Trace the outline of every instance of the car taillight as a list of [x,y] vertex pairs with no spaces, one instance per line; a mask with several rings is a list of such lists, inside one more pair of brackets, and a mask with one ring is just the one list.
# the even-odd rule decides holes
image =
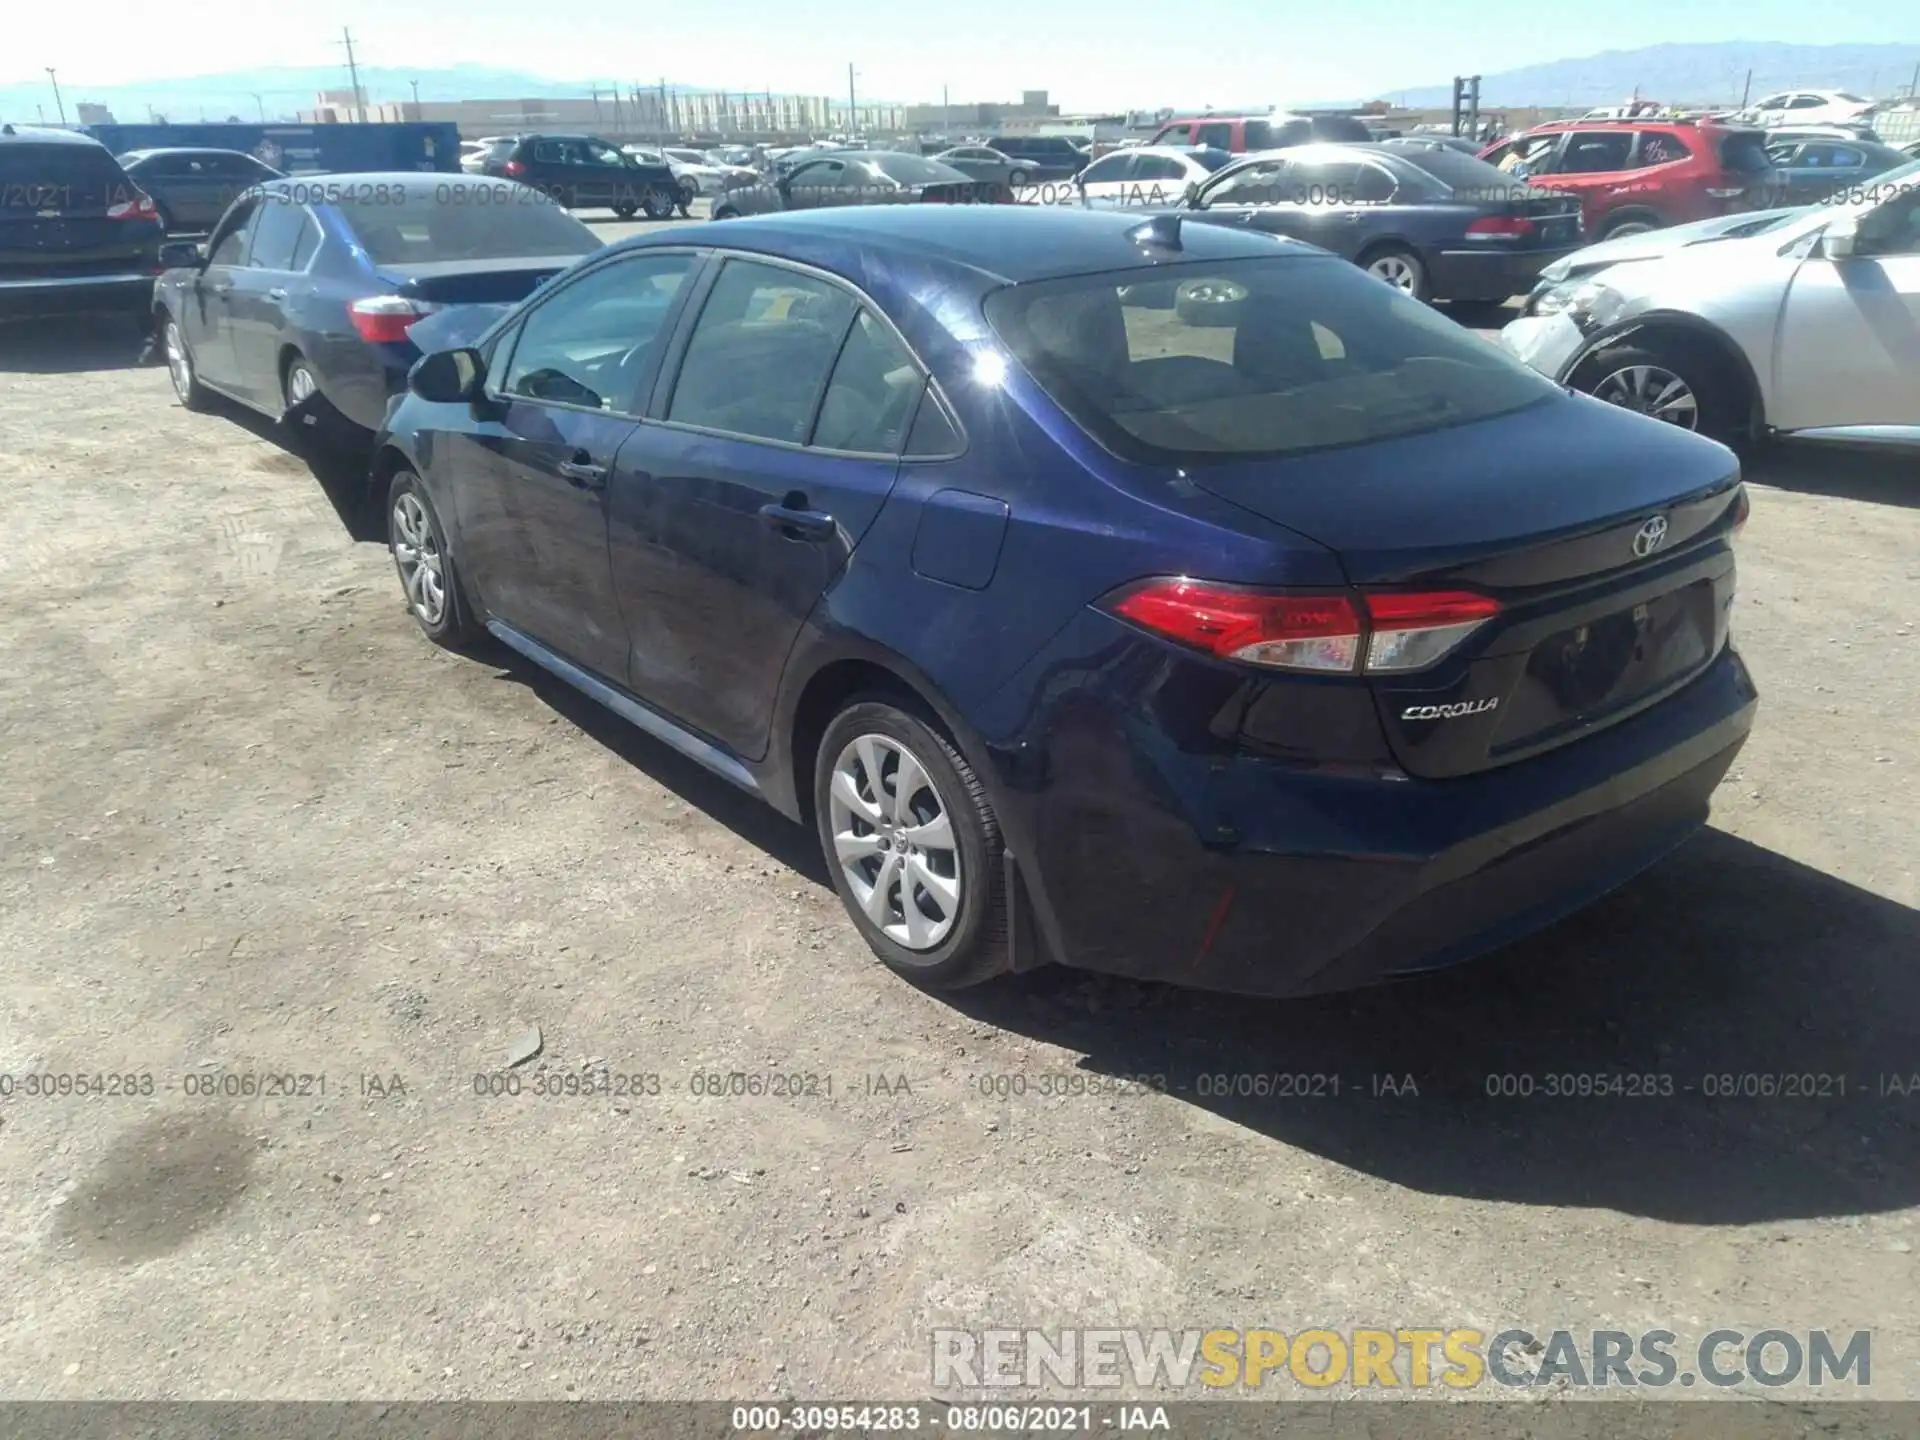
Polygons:
[[353,326],[364,340],[379,343],[405,341],[410,326],[439,307],[398,296],[388,295],[355,300],[349,307],[349,315]]
[[1499,611],[1498,602],[1483,595],[1453,591],[1431,592],[1292,593],[1246,589],[1179,578],[1164,578],[1128,587],[1107,605],[1113,613],[1158,634],[1221,658],[1274,668],[1326,673],[1394,673],[1421,669],[1441,659]]
[[522,162],[516,159],[509,159],[502,167],[504,173],[508,176],[517,177],[525,173],[526,167]]
[[1502,216],[1483,217],[1472,222],[1466,228],[1465,235],[1492,238],[1517,238],[1531,234],[1534,228],[1532,220],[1523,216]]
[[1744,527],[1750,516],[1750,498],[1745,488],[1742,484],[1737,491],[1731,524],[1731,533],[1736,534]]
[[144,193],[136,191],[130,199],[114,204],[108,208],[106,219],[122,221],[157,221],[159,217],[154,201]]

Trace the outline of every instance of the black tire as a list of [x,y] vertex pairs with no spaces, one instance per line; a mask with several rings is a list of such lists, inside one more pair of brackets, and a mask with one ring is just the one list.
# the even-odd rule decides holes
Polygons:
[[[1724,361],[1702,346],[1658,336],[1635,343],[1609,346],[1582,363],[1571,379],[1573,388],[1731,445],[1749,433],[1749,416],[1741,401],[1741,389]],[[1693,400],[1691,424],[1686,422],[1684,409],[1674,409],[1675,399],[1666,400],[1666,413],[1658,413],[1645,405],[1624,403],[1638,388],[1660,396],[1666,389],[1658,377],[1663,372],[1681,381]]]
[[[485,633],[471,605],[435,509],[416,473],[403,466],[393,474],[384,502],[385,524],[390,554],[394,560],[409,613],[428,639],[445,648],[459,650],[473,646]],[[409,571],[402,557],[402,547],[410,545],[400,515],[404,501],[415,502],[438,552],[443,603],[436,619],[431,616],[429,608],[417,602],[409,585]]]
[[651,187],[643,194],[641,205],[650,220],[663,220],[671,217],[675,208],[674,198],[660,191],[657,187]]
[[711,212],[710,219],[716,221],[737,218],[739,212],[730,206],[724,206]]
[[[1375,274],[1386,283],[1393,284],[1423,301],[1431,300],[1431,278],[1421,257],[1411,249],[1398,245],[1383,245],[1364,252],[1356,261],[1361,268]],[[1375,267],[1399,266],[1409,278],[1407,283],[1380,273]]]
[[[162,353],[167,359],[176,397],[184,409],[194,412],[203,412],[210,408],[211,395],[199,382],[191,351],[176,321],[170,315],[162,314],[161,319],[161,335]],[[184,363],[183,369],[174,367],[171,351],[176,344]]]
[[620,201],[611,206],[613,213],[622,220],[631,220],[638,211],[638,206],[633,201]]
[[[827,726],[815,758],[813,785],[816,827],[833,884],[863,940],[890,969],[915,984],[933,990],[959,989],[991,978],[1010,969],[1007,900],[1001,840],[996,816],[976,772],[932,720],[896,697],[874,695],[852,698]],[[956,915],[940,943],[922,950],[909,949],[884,933],[865,913],[837,854],[832,811],[832,780],[843,752],[862,736],[879,737],[906,750],[920,766],[951,827],[960,889]],[[901,800],[926,799],[923,788]],[[889,863],[875,854],[876,867]]]
[[1629,213],[1607,221],[1602,227],[1596,243],[1662,228],[1657,218],[1642,214]]
[[1011,187],[1017,189],[1023,188],[1027,185],[1029,177],[1026,171],[1019,169],[1015,169],[1008,172],[1006,183]]

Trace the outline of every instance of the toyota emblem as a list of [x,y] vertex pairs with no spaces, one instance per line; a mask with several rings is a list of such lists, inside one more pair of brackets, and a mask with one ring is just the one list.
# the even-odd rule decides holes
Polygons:
[[1633,537],[1632,549],[1635,556],[1644,558],[1654,553],[1665,544],[1669,528],[1668,520],[1663,516],[1657,515],[1643,522]]

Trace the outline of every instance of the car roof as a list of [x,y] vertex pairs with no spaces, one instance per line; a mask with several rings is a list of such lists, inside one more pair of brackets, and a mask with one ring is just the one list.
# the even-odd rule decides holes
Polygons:
[[[1139,268],[1169,257],[1165,251],[1147,254],[1132,238],[1147,218],[1144,213],[1010,205],[950,206],[877,205],[827,208],[727,220],[719,238],[704,230],[700,242],[805,261],[833,268],[849,247],[891,253],[918,262],[930,261],[1000,283],[1023,283],[1071,275]],[[1180,260],[1215,261],[1318,251],[1267,234],[1193,222],[1180,227]],[[684,229],[652,231],[618,242],[611,250],[688,243]]]
[[0,144],[8,143],[61,144],[105,150],[105,146],[94,138],[74,131],[43,127],[6,124],[0,126]]
[[142,159],[158,156],[221,156],[238,155],[250,159],[256,158],[246,152],[222,147],[144,147],[124,153],[123,158]]

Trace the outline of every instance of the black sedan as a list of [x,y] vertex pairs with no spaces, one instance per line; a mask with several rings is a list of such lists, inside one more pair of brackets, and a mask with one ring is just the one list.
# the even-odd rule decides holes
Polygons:
[[189,409],[201,408],[212,390],[316,433],[321,440],[351,446],[369,441],[419,353],[407,331],[421,316],[456,305],[500,305],[518,301],[577,258],[601,248],[594,233],[545,196],[525,186],[479,177],[407,172],[272,181],[248,192],[220,219],[204,246],[172,241],[161,253],[169,267],[155,284],[155,315],[178,399]]
[[771,212],[845,206],[909,203],[995,203],[1012,200],[1006,185],[976,179],[939,161],[898,151],[841,151],[806,160],[775,179],[732,187],[714,198],[712,218],[717,220]]
[[1909,157],[1894,147],[1870,141],[1820,138],[1781,142],[1770,136],[1767,148],[1777,176],[1776,204],[1783,206],[1817,204],[1844,197],[1855,188],[1866,192],[1877,175],[1909,163]]
[[1412,150],[1374,145],[1319,144],[1253,155],[1219,171],[1192,193],[1186,205],[1190,219],[1253,228],[1306,241],[1336,253],[1420,299],[1499,301],[1530,291],[1541,268],[1582,244],[1578,201],[1519,183],[1477,159],[1443,148]]
[[234,150],[203,148],[165,148],[132,151],[117,157],[128,177],[153,199],[167,230],[196,233],[208,231],[248,187],[281,178],[282,173],[248,154]]
[[589,134],[527,134],[501,141],[482,156],[480,174],[528,185],[568,208],[609,208],[624,220],[643,210],[652,219],[669,218],[680,205],[682,194],[679,182],[665,163],[643,163],[611,143]]

